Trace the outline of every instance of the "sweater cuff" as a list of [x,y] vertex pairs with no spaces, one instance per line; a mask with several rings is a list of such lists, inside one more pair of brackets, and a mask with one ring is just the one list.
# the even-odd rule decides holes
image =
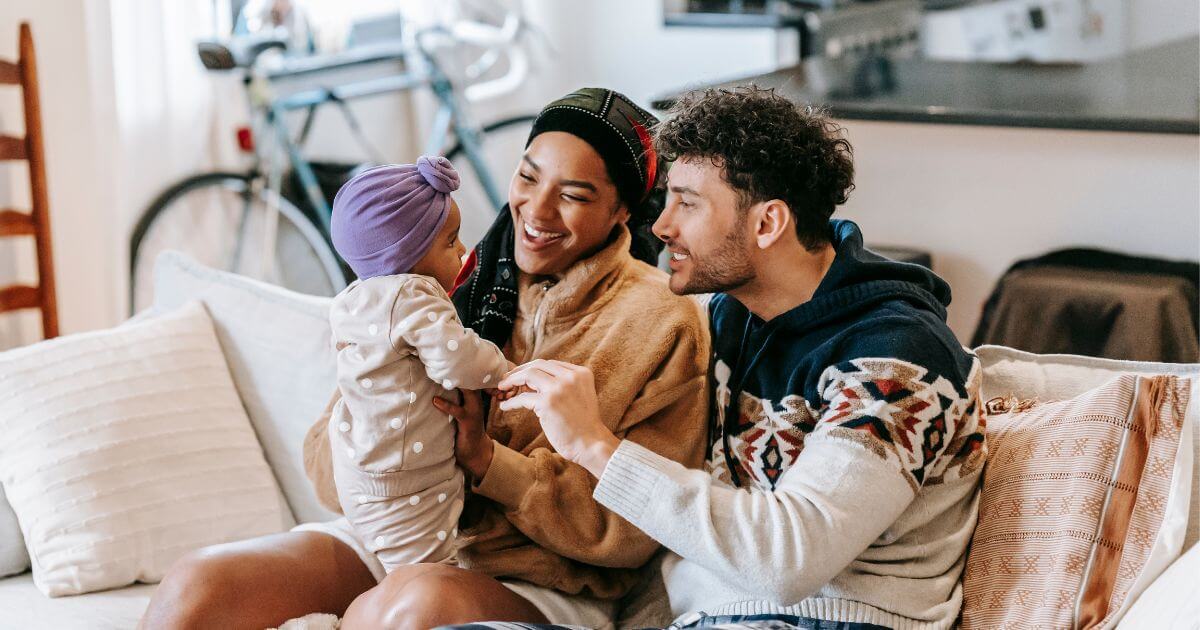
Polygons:
[[655,488],[666,475],[662,468],[676,463],[634,442],[623,439],[607,464],[593,492],[593,499],[636,526],[645,508],[651,504]]
[[473,488],[476,493],[498,502],[511,510],[518,508],[526,494],[534,484],[536,474],[534,460],[494,440],[494,449],[491,463],[484,475]]

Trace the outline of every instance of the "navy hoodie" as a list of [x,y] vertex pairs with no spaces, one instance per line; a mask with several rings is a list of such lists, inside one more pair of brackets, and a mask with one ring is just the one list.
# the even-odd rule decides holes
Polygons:
[[915,490],[982,447],[982,428],[965,421],[978,413],[977,360],[960,345],[946,324],[946,307],[950,302],[949,284],[922,266],[888,260],[864,248],[861,230],[851,221],[831,221],[835,259],[810,301],[765,322],[732,297],[719,293],[710,301],[715,399],[711,407],[709,465],[715,476],[736,486],[771,490],[802,450],[804,438],[822,424],[854,439],[869,440],[895,460]]

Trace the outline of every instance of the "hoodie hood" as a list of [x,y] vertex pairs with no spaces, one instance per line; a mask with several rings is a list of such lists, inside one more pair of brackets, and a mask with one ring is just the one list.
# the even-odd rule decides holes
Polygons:
[[951,291],[948,283],[928,269],[918,264],[899,262],[885,258],[865,248],[862,233],[856,224],[848,220],[835,220],[830,222],[832,243],[837,253],[834,261],[809,301],[776,318],[771,324],[793,330],[813,328],[835,319],[845,319],[885,302],[901,300],[920,310],[928,311],[944,322],[951,299]]

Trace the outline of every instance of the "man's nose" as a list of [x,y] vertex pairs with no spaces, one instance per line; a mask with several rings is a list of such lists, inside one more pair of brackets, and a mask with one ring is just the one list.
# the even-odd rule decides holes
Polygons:
[[669,244],[674,233],[674,230],[670,220],[671,207],[669,206],[663,210],[663,211],[651,227],[653,234],[664,242]]

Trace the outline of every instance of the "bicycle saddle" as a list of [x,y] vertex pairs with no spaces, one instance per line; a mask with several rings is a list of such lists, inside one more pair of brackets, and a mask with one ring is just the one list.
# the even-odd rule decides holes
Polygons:
[[249,36],[242,36],[226,42],[211,40],[202,40],[197,43],[197,51],[204,67],[210,70],[228,70],[236,68],[248,68],[253,66],[259,55],[268,50],[275,48],[286,51],[287,45],[284,39]]

